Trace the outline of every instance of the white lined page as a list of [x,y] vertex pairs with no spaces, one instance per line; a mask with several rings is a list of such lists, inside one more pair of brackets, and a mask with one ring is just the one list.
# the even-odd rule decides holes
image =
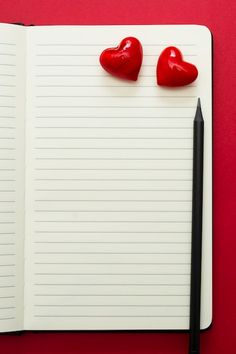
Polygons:
[[25,34],[22,28],[17,26],[1,24],[0,27],[0,331],[14,331],[23,329],[23,288],[24,284],[23,269],[23,262],[24,258],[23,249],[24,225],[24,106],[25,96],[24,85],[25,81],[24,70],[24,65],[25,53],[24,49],[25,41]]
[[[189,306],[192,173],[192,129],[197,97],[201,96],[206,124],[205,179],[208,187],[211,187],[211,86],[210,39],[205,27],[191,26],[157,26],[63,27],[28,28],[28,60],[27,163],[27,228],[26,253],[27,257],[26,292],[26,320],[25,325],[27,329],[181,329],[188,328]],[[127,35],[135,36],[141,40],[144,50],[143,64],[138,81],[134,83],[118,80],[107,74],[99,65],[99,55],[104,48],[113,46]],[[186,59],[198,65],[200,78],[189,87],[170,90],[156,86],[155,66],[159,54],[166,45],[176,45],[182,50]],[[204,243],[205,251],[203,289],[203,327],[207,326],[211,318],[211,238],[210,233]],[[211,232],[211,188],[207,187],[205,195],[207,222],[203,229]]]

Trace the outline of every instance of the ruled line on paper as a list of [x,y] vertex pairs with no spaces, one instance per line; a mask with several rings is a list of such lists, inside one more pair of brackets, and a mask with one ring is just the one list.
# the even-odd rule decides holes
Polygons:
[[[15,232],[0,232],[0,235],[15,235]],[[15,202],[15,201],[14,200],[14,202]]]
[[[158,127],[154,126],[138,127],[132,127],[126,126],[128,127],[116,126],[111,126],[105,127],[97,126],[93,127],[89,126],[69,126],[71,127],[65,126],[59,126],[55,127],[51,126],[37,126],[36,129],[139,129],[143,130],[148,129],[159,129],[157,130],[168,129],[174,130],[181,129],[191,129],[192,131],[192,127],[187,126],[179,127],[161,127],[163,126]],[[5,128],[13,129],[13,127],[7,127]]]
[[193,191],[190,189],[141,189],[143,188],[139,189],[83,189],[85,188],[81,189],[38,189],[37,187],[36,191],[62,191],[60,192],[67,191],[137,191],[135,192],[142,191],[163,191],[167,192],[176,191],[184,192],[189,191]]
[[[110,47],[114,46],[114,43],[96,43],[98,44],[92,43],[36,43],[35,46],[51,46],[49,47],[56,46],[69,46],[88,47],[106,47]],[[152,43],[145,43],[145,47],[152,46],[169,46],[169,43],[158,43],[160,44],[155,43],[151,44]],[[196,46],[196,43],[176,43],[173,45],[178,46]]]
[[34,314],[34,317],[53,318],[74,318],[72,317],[81,318],[169,318],[181,318],[183,317],[186,318],[190,316],[178,315],[155,315],[157,316],[151,315],[126,315],[128,316],[122,315],[98,315],[100,316],[94,315],[40,315]]
[[131,116],[133,115],[127,116],[110,116],[106,117],[94,116],[80,116],[76,115],[72,116],[65,115],[61,116],[57,116],[47,115],[48,116],[42,115],[38,115],[34,117],[36,118],[45,119],[52,119],[50,118],[61,119],[67,118],[76,119],[110,119],[110,120],[114,118],[115,119],[137,119],[135,120],[142,119],[161,119],[165,120],[170,119],[192,119],[192,117],[181,117],[171,116],[167,117],[159,116],[144,116],[146,117],[138,116]]
[[49,255],[56,254],[123,254],[121,255],[130,254],[136,254],[134,255],[141,254],[163,254],[167,255],[174,254],[182,254],[180,255],[186,254],[190,254],[190,252],[81,252],[77,251],[71,252],[55,252],[51,251],[51,252],[46,251],[44,252],[34,252],[34,254],[51,254]]
[[12,67],[16,67],[16,64],[2,63],[0,63],[0,66],[5,66]]
[[0,45],[7,45],[12,46],[16,46],[16,43],[10,42],[1,42]]
[[[124,109],[135,108],[135,109],[140,108],[150,109],[154,108],[174,109],[193,109],[196,107],[192,106],[148,106],[124,106],[104,105],[73,105],[75,106],[67,105],[58,106],[48,105],[36,105],[35,108],[73,108],[71,109],[78,108],[120,108]],[[14,108],[13,106],[9,106],[10,108]],[[133,127],[133,129],[136,128],[138,127]],[[171,127],[167,127],[170,129],[171,129]],[[39,128],[41,127],[37,127],[35,128]],[[55,130],[55,127],[51,127],[54,128]]]
[[64,262],[36,262],[33,264],[44,265],[82,265],[80,264],[89,265],[108,265],[106,264],[115,265],[157,265],[173,265],[175,266],[190,265],[190,262],[180,263],[169,263],[157,262],[159,263],[151,262],[148,263],[142,262],[137,263],[133,262],[91,262],[66,262],[62,261]]
[[[150,213],[150,210],[103,210],[64,210],[57,210],[51,209],[53,210],[48,209],[46,210],[42,209],[40,210],[33,210],[37,213],[48,213],[52,212],[61,213],[75,213],[73,212],[80,213],[90,212],[103,213],[107,213],[105,212],[112,213],[123,212],[128,213],[132,212],[146,213]],[[191,210],[177,210],[179,211],[173,210],[151,210],[151,212],[160,213],[191,213]],[[11,212],[5,212],[8,213],[13,213]]]
[[[110,77],[109,75],[105,74],[76,74],[72,75],[68,74],[37,74],[36,77]],[[138,77],[157,77],[154,75],[141,75]]]
[[59,304],[55,305],[55,304],[50,305],[38,304],[34,304],[35,307],[74,307],[74,308],[79,307],[118,307],[122,308],[123,307],[142,307],[140,308],[147,307],[154,307],[152,308],[159,307],[167,307],[165,308],[172,307],[177,307],[175,308],[182,307],[189,307],[189,305],[173,305],[169,304],[165,305],[140,305],[142,304],[134,305],[130,304],[114,305],[82,305],[76,304],[72,305],[64,304]]
[[[146,150],[194,150],[191,148],[186,148],[182,147],[178,148],[179,147],[167,148],[162,147],[164,148],[157,147],[159,148],[152,147],[136,148],[132,147],[134,148],[107,147],[92,147],[94,148],[88,147],[56,147],[52,146],[54,147],[36,147],[35,150],[108,150],[143,150],[141,151]],[[9,148],[7,149],[9,150],[14,150],[14,148]],[[1,149],[6,149],[8,148],[4,148],[0,148]]]
[[36,171],[80,171],[190,171],[193,169],[187,168],[142,168],[144,169],[138,168],[64,168],[58,167],[60,168],[35,168]]
[[[181,178],[175,179],[161,179],[151,178],[147,179],[143,178],[138,179],[132,178],[126,179],[128,178],[122,178],[118,179],[114,178],[105,178],[107,179],[102,178],[98,178],[94,179],[95,178],[87,178],[89,179],[83,178],[36,178],[33,180],[38,181],[168,181],[192,181],[192,179]],[[15,181],[13,180],[0,180],[0,182],[3,181]]]
[[14,256],[17,254],[15,253],[2,253],[1,255],[0,253],[0,257],[3,257]]
[[126,242],[108,241],[88,241],[90,242],[82,241],[34,241],[34,243],[39,244],[126,244],[130,245],[137,244],[153,244],[151,245],[160,244],[184,244],[184,245],[192,243],[190,241],[180,242],[182,241],[173,242],[175,241],[164,242],[160,241],[152,242],[146,241],[148,242],[139,242],[135,241],[131,242]]
[[[116,276],[124,275],[128,276],[133,275],[142,275],[153,276],[162,275],[169,276],[176,275],[174,276],[190,275],[190,273],[118,273],[114,272],[106,273],[68,273],[54,273],[56,272],[50,273],[45,272],[43,273],[34,273],[35,275],[39,275],[43,276],[48,275],[48,276],[52,275],[56,275],[60,276],[64,275],[68,275],[75,276],[73,275],[90,276],[94,276],[94,275],[98,276],[109,275],[107,276],[114,275],[118,275]],[[132,285],[131,282],[130,285]]]
[[[127,95],[37,95],[36,98],[122,98],[128,98],[128,99],[132,98],[136,99],[140,97],[143,98],[160,98],[179,99],[194,98],[194,100],[197,96],[196,95],[182,96],[176,96],[152,95],[139,96]],[[6,96],[9,97],[14,97],[12,96]],[[127,118],[129,117],[124,117]]]
[[0,137],[0,140],[15,140],[15,137]]
[[[94,158],[74,158],[50,157],[38,157],[34,159],[37,160],[69,160],[67,161],[76,160],[87,160],[85,161],[94,160],[92,161],[101,160],[110,160],[114,161],[118,160],[129,161],[156,161],[161,160],[168,161],[166,160],[174,161],[178,160],[180,161],[189,160],[187,161],[192,161],[192,158],[102,158],[98,157]],[[1,160],[13,160],[11,159],[0,159]]]
[[[95,54],[90,53],[82,54],[81,53],[79,54],[72,53],[62,54],[63,53],[53,54],[48,53],[46,54],[36,54],[36,57],[97,57],[98,55],[97,53]],[[159,54],[145,54],[146,57],[153,57],[155,58],[159,56]],[[194,54],[184,54],[185,57],[197,57],[197,54],[193,53]],[[3,54],[6,55],[12,55],[10,54]],[[2,54],[0,54],[0,55],[4,55]]]
[[6,190],[0,190],[0,192],[4,192],[2,193],[7,192],[5,193],[12,192],[16,192],[16,190],[12,190],[14,189],[10,190],[4,189]]
[[[86,87],[100,87],[98,88],[105,87],[110,87],[127,88],[134,87],[136,86],[125,85],[119,84],[121,85],[90,85],[68,84],[37,84],[36,87],[81,87],[85,88]],[[142,88],[149,87],[155,87],[155,85],[142,85],[142,84],[138,86]],[[198,87],[195,85],[189,85],[188,88],[193,88]]]
[[187,287],[191,284],[170,284],[152,283],[148,284],[146,283],[142,284],[138,283],[137,284],[131,283],[128,284],[124,283],[117,284],[109,283],[104,284],[102,283],[94,283],[96,284],[90,283],[91,284],[85,283],[70,283],[72,284],[64,283],[49,283],[51,284],[45,283],[34,283],[35,286],[77,286],[97,286],[95,285],[104,286],[131,286],[129,287],[136,286],[159,286],[174,287],[183,286]]
[[9,147],[1,147],[0,150],[12,150],[10,151],[15,150],[15,148]]
[[[170,233],[178,233],[185,234],[185,233],[189,234],[189,232],[177,231],[159,231],[161,232],[155,231],[118,231],[83,231],[83,233],[110,233],[119,233],[117,234],[124,233],[138,234],[141,233],[147,234]],[[66,233],[75,233],[77,234],[81,232],[81,231],[77,230],[79,231],[66,231]],[[65,233],[65,231],[59,231],[61,230],[56,231],[50,231],[51,234],[52,233]],[[35,233],[48,233],[49,231],[42,231],[36,230]]]
[[[1,73],[0,72],[0,76],[5,77],[3,76],[8,77],[16,77],[16,75],[15,74]],[[13,97],[13,96],[12,95],[12,97]]]
[[0,246],[3,246],[14,245],[14,243],[10,242],[6,243],[0,243]]
[[[88,137],[80,136],[82,137],[77,137],[71,136],[73,137],[67,136],[45,136],[47,137],[41,136],[36,136],[35,139],[44,140],[58,140],[62,139],[67,140],[67,139],[72,140],[79,140],[77,139],[84,140],[90,139],[105,140],[159,140],[157,139],[162,140],[192,140],[192,137],[177,137],[173,138],[169,137],[120,137],[114,136],[116,137]],[[0,139],[4,139],[5,138],[1,138],[0,136]],[[11,138],[7,138],[5,139],[9,139]]]
[[[1,93],[0,97],[4,97],[13,98],[17,97],[14,95],[2,95]],[[0,74],[0,76],[3,76],[3,74]],[[11,76],[9,75],[4,75],[7,76]],[[14,74],[14,76],[15,76],[15,75]]]
[[1,289],[10,288],[14,288],[17,286],[13,285],[1,285],[0,287]]
[[[64,64],[36,64],[36,67],[78,67],[76,68],[85,67],[95,67],[100,68],[100,64],[70,64],[72,65]],[[154,68],[157,66],[154,64],[142,64],[142,68],[145,68],[150,67]]]
[[11,56],[15,57],[17,55],[13,53],[2,53],[4,52],[0,53],[0,56]]
[[56,297],[67,297],[65,296],[74,297],[88,297],[86,296],[95,297],[116,297],[114,296],[121,297],[131,297],[135,296],[140,297],[177,297],[175,296],[182,297],[188,297],[191,295],[187,294],[148,294],[150,293],[144,294],[101,294],[90,293],[86,294],[57,294],[59,293],[53,294],[43,294],[35,293],[35,296],[42,296],[51,297],[49,296]]
[[[177,224],[191,224],[191,221],[185,221],[165,220],[160,221],[146,220],[118,220],[111,220],[107,219],[109,220],[34,220],[34,223],[68,223],[72,224],[77,223],[119,223],[137,223],[160,224],[172,224],[170,223]],[[13,222],[3,222],[5,223],[0,223],[1,224],[13,224]]]
[[[39,67],[95,67],[100,68],[100,64],[80,64],[82,63],[76,64],[59,64],[53,63],[55,64],[37,64],[34,66]],[[156,67],[156,64],[142,64],[142,68],[149,67]]]
[[124,202],[122,201],[129,202],[150,202],[148,203],[157,202],[176,202],[180,203],[187,202],[191,202],[190,198],[189,200],[167,200],[169,199],[163,200],[159,200],[151,199],[153,200],[141,199],[125,199],[121,200],[117,199],[35,199],[35,202],[85,202],[83,201],[90,202]]

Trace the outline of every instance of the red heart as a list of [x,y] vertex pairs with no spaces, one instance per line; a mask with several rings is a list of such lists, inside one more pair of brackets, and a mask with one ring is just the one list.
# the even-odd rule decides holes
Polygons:
[[122,40],[118,47],[105,49],[100,56],[100,63],[103,68],[109,73],[119,78],[136,81],[137,80],[140,69],[142,63],[142,59],[143,55],[142,46],[138,39],[131,37],[127,37]]
[[157,83],[158,85],[174,87],[179,86],[184,86],[189,84],[193,82],[197,78],[198,74],[198,70],[194,65],[184,61],[181,51],[175,47],[167,47],[161,54],[158,61],[156,73],[157,77]]

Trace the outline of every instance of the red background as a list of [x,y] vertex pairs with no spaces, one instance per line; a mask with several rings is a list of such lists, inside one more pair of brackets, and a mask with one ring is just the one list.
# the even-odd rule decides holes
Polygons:
[[[236,0],[230,0],[121,0],[0,0],[0,22],[23,22],[27,24],[43,25],[54,24],[206,24],[213,33],[214,43],[214,301],[213,324],[211,328],[202,334],[202,354],[230,354],[235,352],[234,338],[236,313],[235,306],[236,293],[235,270],[236,190],[235,186],[236,166],[236,104],[235,100],[236,84],[236,72],[235,68],[236,50]],[[178,354],[187,353],[188,335],[181,333],[83,333],[74,332],[32,333],[28,332],[20,335],[0,335],[0,354],[35,354],[39,353],[50,354],[59,353],[70,354],[128,354]]]

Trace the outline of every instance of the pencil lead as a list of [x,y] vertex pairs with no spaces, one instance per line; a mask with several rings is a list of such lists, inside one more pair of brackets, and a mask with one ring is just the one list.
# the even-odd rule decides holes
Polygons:
[[194,120],[197,121],[202,121],[203,119],[202,113],[201,104],[200,98],[198,98],[196,111]]

